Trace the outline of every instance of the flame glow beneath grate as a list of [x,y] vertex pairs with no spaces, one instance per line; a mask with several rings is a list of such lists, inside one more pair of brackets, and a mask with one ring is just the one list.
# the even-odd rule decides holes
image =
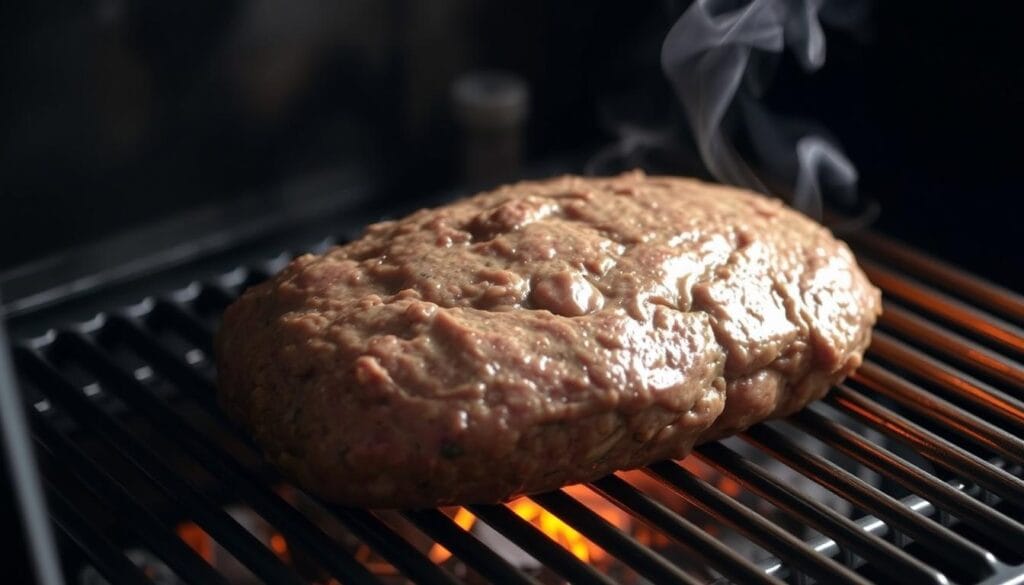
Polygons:
[[[535,525],[550,538],[561,545],[582,561],[587,562],[597,561],[597,553],[599,549],[573,528],[531,500],[524,498],[511,503],[510,507],[516,514]],[[580,488],[585,490],[586,488],[576,485],[565,489],[570,494]],[[591,546],[595,549],[593,555]]]
[[184,542],[202,558],[208,563],[213,564],[214,560],[214,553],[213,551],[214,541],[204,530],[194,523],[190,522],[186,522],[179,525],[176,530],[179,537]]
[[[509,503],[508,507],[517,515],[532,524],[553,540],[584,562],[599,562],[608,556],[605,551],[590,541],[571,526],[527,497],[522,497]],[[628,529],[632,519],[626,513],[600,498],[583,485],[574,485],[563,488],[566,493],[586,504],[606,520],[622,529]],[[453,516],[453,521],[466,531],[471,531],[478,520],[467,508],[458,507]],[[453,555],[440,544],[434,544],[428,552],[429,558],[436,563],[443,563]],[[598,505],[599,500],[605,505]]]
[[[469,531],[471,530],[477,519],[468,509],[459,507],[453,518],[454,522],[464,530]],[[452,556],[451,552],[440,544],[434,544],[429,551],[428,556],[434,562],[440,564],[447,560]]]
[[[604,571],[620,569],[616,558],[556,514],[537,502],[544,500],[523,496],[505,504],[509,510],[533,526],[556,544],[581,561]],[[647,525],[587,485],[577,484],[564,487],[561,491],[614,527],[645,546],[663,550],[672,545],[665,534]],[[303,549],[294,549],[285,537],[247,508],[233,507],[228,511],[283,562],[311,579],[329,579],[328,575],[308,565]],[[245,577],[250,574],[201,527],[192,522],[183,522],[177,526],[177,536],[213,567],[228,574]],[[641,470],[616,472],[618,477],[678,513],[688,515],[689,504],[660,482]],[[509,548],[517,545],[488,530],[468,508],[452,507],[444,511],[458,527],[480,539],[503,556],[519,557]],[[441,544],[420,534],[415,527],[404,522],[399,514],[385,514],[381,517],[427,556],[431,562],[439,565],[457,561],[455,555]],[[745,491],[739,482],[728,476],[719,473],[696,457],[689,457],[679,463],[691,473],[716,486],[727,495],[738,499]],[[400,570],[365,543],[359,543],[352,548],[353,557],[373,574],[382,577],[394,577]],[[287,488],[277,488],[279,493],[294,505],[305,501]],[[317,507],[300,507],[315,518],[321,513]],[[717,533],[717,526],[709,525],[703,527],[710,534]]]
[[[582,561],[602,567],[611,557],[606,551],[554,514],[527,497],[522,497],[507,503],[508,508]],[[646,546],[666,546],[669,542],[664,535],[635,520],[633,516],[582,484],[563,487],[564,492],[597,514],[606,521]],[[682,462],[685,467],[702,478],[712,480],[724,493],[737,498],[744,491],[739,483],[727,476],[718,476],[709,468],[694,458],[688,458]],[[620,477],[649,494],[657,494],[666,491],[658,482],[639,470],[618,472]],[[458,507],[448,513],[455,523],[464,530],[472,533],[478,520],[476,516],[466,508]],[[441,564],[453,557],[450,551],[440,544],[435,543],[429,549],[428,556],[433,562]]]

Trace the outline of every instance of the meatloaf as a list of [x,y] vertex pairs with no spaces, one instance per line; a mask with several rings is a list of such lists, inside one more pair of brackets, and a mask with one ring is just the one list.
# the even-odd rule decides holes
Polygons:
[[227,412],[250,431],[269,459],[307,490],[338,504],[381,508],[493,502],[587,480],[664,459],[685,457],[695,444],[734,433],[760,421],[789,414],[816,399],[859,365],[880,308],[880,295],[857,266],[849,249],[825,228],[778,201],[737,189],[676,177],[649,177],[637,172],[610,178],[567,177],[512,185],[368,227],[363,237],[322,254],[300,256],[275,277],[250,289],[227,309],[216,340],[220,400]]

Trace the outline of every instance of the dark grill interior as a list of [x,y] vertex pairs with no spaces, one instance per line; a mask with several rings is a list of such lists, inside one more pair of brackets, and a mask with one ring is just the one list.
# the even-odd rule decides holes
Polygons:
[[[739,438],[700,447],[694,456],[706,471],[668,460],[635,474],[608,477],[581,489],[532,496],[532,503],[562,521],[608,555],[605,564],[590,563],[506,505],[469,507],[469,511],[431,510],[380,513],[321,504],[308,498],[265,466],[250,441],[222,416],[215,402],[211,336],[221,311],[244,287],[267,277],[290,256],[283,255],[153,296],[127,307],[110,307],[89,321],[62,325],[41,336],[16,338],[15,361],[24,392],[35,400],[31,423],[53,520],[58,527],[69,583],[100,575],[115,583],[175,582],[227,583],[242,579],[281,583],[329,582],[516,583],[702,583],[706,582],[779,583],[949,582],[983,584],[1017,582],[1024,574],[1024,442],[1019,438],[1024,430],[1024,299],[879,236],[863,233],[850,238],[872,280],[885,291],[886,309],[864,367],[823,401],[785,421],[758,425]],[[625,512],[631,531],[609,521],[594,502]],[[43,319],[53,307],[22,312],[19,323]],[[478,520],[470,532],[459,524],[470,514]],[[451,554],[434,559],[438,544]]]

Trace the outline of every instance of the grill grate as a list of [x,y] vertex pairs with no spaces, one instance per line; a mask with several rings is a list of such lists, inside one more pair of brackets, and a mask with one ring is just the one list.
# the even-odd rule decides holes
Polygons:
[[[226,420],[215,403],[211,338],[218,314],[244,288],[278,269],[287,256],[216,277],[19,342],[14,360],[26,391],[36,399],[31,422],[53,519],[65,552],[74,551],[95,572],[116,583],[152,583],[158,565],[186,583],[230,583],[241,573],[276,583],[330,582],[515,583],[573,582],[696,583],[712,582],[779,583],[955,582],[987,585],[1016,582],[1024,576],[1024,440],[1024,331],[1024,298],[866,231],[852,237],[870,277],[886,292],[886,310],[863,368],[821,402],[786,420],[758,425],[736,439],[700,446],[693,456],[754,498],[754,504],[678,462],[660,462],[644,470],[679,506],[628,476],[609,476],[586,487],[595,495],[671,545],[655,547],[611,522],[568,489],[529,498],[615,559],[623,573],[607,574],[504,505],[469,507],[473,516],[516,548],[516,556],[439,510],[378,513],[317,503],[291,487],[263,464],[250,440]],[[813,498],[764,462],[781,465],[845,500],[852,515]],[[265,541],[233,507],[242,503],[287,542],[287,555]],[[220,564],[177,529],[188,521],[235,564]],[[740,553],[722,534],[727,529],[749,543],[763,558]],[[440,563],[424,551],[431,546],[445,547],[451,559]],[[840,458],[875,473],[877,482],[852,471]],[[515,562],[525,552],[534,562]]]

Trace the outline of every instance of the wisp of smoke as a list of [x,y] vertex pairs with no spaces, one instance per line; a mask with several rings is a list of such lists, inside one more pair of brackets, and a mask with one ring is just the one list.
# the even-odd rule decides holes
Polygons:
[[[788,47],[805,71],[815,71],[825,63],[825,39],[819,18],[827,17],[825,0],[752,0],[745,2],[722,0],[696,0],[683,14],[668,33],[661,50],[662,68],[681,104],[692,130],[699,153],[709,172],[720,181],[764,192],[769,191],[761,178],[744,159],[722,126],[728,112],[737,123],[744,125],[759,164],[787,183],[792,195],[791,203],[812,217],[821,218],[824,185],[830,195],[847,204],[853,204],[858,176],[855,168],[839,147],[819,132],[767,112],[757,98],[765,83],[762,54],[779,54]],[[856,14],[833,12],[830,23],[849,24],[858,19]]]

